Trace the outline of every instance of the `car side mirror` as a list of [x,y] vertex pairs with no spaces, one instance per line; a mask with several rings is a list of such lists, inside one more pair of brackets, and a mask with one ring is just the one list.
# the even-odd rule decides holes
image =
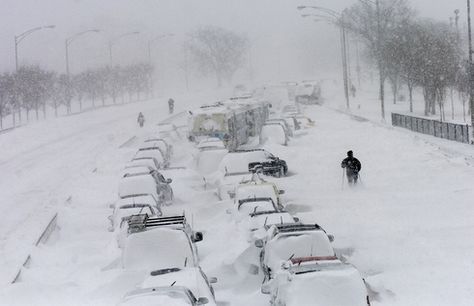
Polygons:
[[261,289],[261,293],[264,294],[270,294],[271,292],[271,288],[270,284],[266,283],[264,284],[262,284]]
[[110,215],[106,218],[110,221],[114,220],[113,219],[113,216],[111,215]]
[[235,196],[235,192],[233,191],[228,191],[229,196],[230,198],[234,198]]
[[297,217],[293,217],[294,222],[298,222],[301,220]]
[[232,210],[230,209],[226,209],[226,213],[228,214],[232,214]]
[[285,194],[285,190],[279,190],[279,193],[280,195]]
[[199,297],[197,301],[196,300],[196,305],[204,305],[209,303],[209,302],[208,298],[204,297]]
[[203,233],[201,232],[196,232],[193,234],[192,241],[195,242],[199,242],[203,240]]
[[115,209],[115,204],[110,204],[109,207],[111,209]]
[[172,179],[170,178],[169,177],[166,181],[167,184],[171,184],[172,183]]
[[109,228],[108,226],[108,231],[111,232],[115,231],[114,230],[114,229],[111,225]]
[[213,284],[218,282],[218,279],[215,277],[210,277],[209,279],[209,283]]
[[334,235],[330,234],[328,236],[330,242],[333,242],[335,239]]
[[261,239],[257,239],[254,243],[257,248],[263,248],[264,244],[263,240]]

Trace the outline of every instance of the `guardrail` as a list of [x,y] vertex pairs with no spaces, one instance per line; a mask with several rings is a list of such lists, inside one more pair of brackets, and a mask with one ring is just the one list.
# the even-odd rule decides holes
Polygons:
[[392,113],[392,125],[408,129],[412,131],[454,141],[465,143],[470,143],[469,130],[469,126],[466,124],[459,124],[444,122],[437,120],[422,118],[394,113]]
[[[52,218],[35,243],[35,247],[42,243],[42,244],[46,243],[57,226],[57,222],[58,214],[56,213]],[[18,271],[15,277],[11,283],[13,284],[20,280],[21,273],[23,268],[27,268],[29,265],[31,261],[31,254],[29,254]]]

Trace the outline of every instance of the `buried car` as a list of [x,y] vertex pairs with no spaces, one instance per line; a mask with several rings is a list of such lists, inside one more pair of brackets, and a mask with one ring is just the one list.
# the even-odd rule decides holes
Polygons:
[[234,203],[247,199],[252,198],[271,198],[275,204],[276,203],[279,208],[283,209],[282,202],[280,195],[284,194],[284,190],[279,190],[276,184],[264,180],[260,178],[258,181],[254,179],[252,181],[239,184],[235,189],[234,199]]
[[277,224],[270,227],[267,231],[267,237],[263,240],[260,239],[255,241],[255,246],[262,248],[260,256],[260,264],[265,276],[266,281],[272,278],[277,271],[280,270],[282,263],[295,257],[315,256],[322,257],[332,257],[336,255],[330,243],[334,240],[333,235],[327,235],[325,231],[317,224]]
[[158,217],[150,217],[145,214],[131,216],[128,220],[128,235],[126,238],[122,254],[122,268],[129,270],[143,270],[150,271],[172,267],[184,268],[189,266],[198,267],[198,254],[195,242],[201,241],[203,237],[202,233],[192,231],[184,216]]
[[277,144],[285,146],[288,145],[288,133],[284,126],[285,125],[283,125],[279,123],[265,123],[262,127],[262,128],[260,132],[259,142],[260,144],[264,144],[268,142]]
[[325,306],[329,305],[346,306],[370,306],[370,302],[366,285],[358,270],[353,266],[347,263],[343,263],[334,256],[324,257],[310,256],[312,257],[294,258],[282,265],[282,269],[276,274],[275,278],[262,286],[262,293],[271,294],[271,304],[275,306]]
[[176,286],[188,288],[192,293],[195,296],[205,297],[208,301],[208,305],[216,305],[214,291],[212,284],[217,282],[217,278],[213,277],[209,279],[200,267],[188,267],[186,268],[169,268],[152,271],[149,277],[145,279],[141,286],[144,288],[151,288],[165,286],[171,284],[175,284],[172,286]]
[[156,305],[179,306],[193,306],[206,305],[210,302],[207,298],[203,297],[196,298],[194,294],[188,288],[180,286],[167,286],[163,287],[155,287],[136,289],[128,293],[123,297],[118,306],[133,306]]

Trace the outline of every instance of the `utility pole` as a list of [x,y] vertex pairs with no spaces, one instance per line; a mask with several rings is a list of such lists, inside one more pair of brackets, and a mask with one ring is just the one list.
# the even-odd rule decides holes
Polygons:
[[468,36],[469,58],[469,95],[471,122],[471,132],[472,130],[471,139],[471,144],[473,144],[474,140],[474,75],[472,57],[472,47],[471,24],[471,17],[470,13],[471,9],[470,0],[467,0],[467,7],[468,29]]
[[380,20],[380,7],[379,0],[375,0],[376,11],[377,25],[377,57],[379,72],[379,82],[380,80],[379,94],[381,105],[381,110],[382,120],[385,121],[385,116],[384,93],[384,71],[383,62],[381,57],[382,55],[381,44],[382,34]]

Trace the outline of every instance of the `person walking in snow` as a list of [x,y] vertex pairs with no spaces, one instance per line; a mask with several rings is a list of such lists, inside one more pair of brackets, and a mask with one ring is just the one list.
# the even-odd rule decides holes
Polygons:
[[356,88],[353,83],[352,85],[351,83],[351,89],[350,87],[351,93],[353,98],[355,98],[356,94]]
[[346,174],[349,184],[352,185],[357,183],[359,177],[359,173],[361,169],[361,164],[359,160],[353,156],[353,152],[351,150],[347,152],[347,156],[341,163],[341,167],[346,169]]
[[171,97],[168,101],[169,110],[169,114],[173,114],[174,110],[174,101]]
[[140,127],[143,127],[145,120],[144,115],[140,112],[138,116],[137,121]]

